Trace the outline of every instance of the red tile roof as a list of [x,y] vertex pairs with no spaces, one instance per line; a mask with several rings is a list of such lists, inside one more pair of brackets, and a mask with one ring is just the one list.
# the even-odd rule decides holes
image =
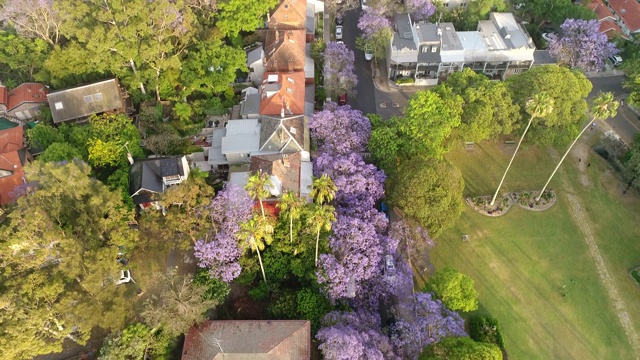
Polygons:
[[28,102],[37,103],[46,103],[47,99],[48,89],[44,84],[40,83],[24,83],[9,92],[8,95],[7,110],[13,109],[24,103]]
[[190,328],[186,333],[181,360],[213,360],[224,359],[228,360],[243,359],[286,360],[306,360],[310,359],[311,346],[310,341],[310,322],[305,320],[241,321],[237,320],[217,321],[207,321],[198,326]]
[[23,138],[23,130],[22,126],[17,126],[12,128],[4,130],[0,130],[0,154],[16,151],[24,147]]
[[284,194],[285,192],[292,191],[298,196],[300,192],[300,179],[301,157],[300,151],[292,154],[253,155],[250,160],[250,171],[253,172],[261,171],[278,178],[281,184],[281,193]]
[[294,71],[304,71],[306,57],[305,54],[305,30],[270,30],[267,32],[264,50],[265,58],[264,56],[265,69],[269,72],[276,72],[281,71],[285,72]]
[[5,105],[7,104],[7,100],[8,94],[7,88],[4,86],[0,85],[0,105],[4,104]]
[[635,32],[640,31],[640,4],[635,0],[608,0],[609,5],[619,17],[621,17],[623,21],[626,26],[632,33]]
[[[17,151],[13,151],[6,153],[0,154],[0,205],[3,205],[14,202],[18,197],[14,190],[17,187],[23,184],[23,178],[24,174],[19,155]],[[8,171],[11,175],[4,176]]]
[[268,115],[279,116],[283,113],[287,116],[304,114],[305,98],[305,75],[302,70],[297,72],[283,72],[279,73],[265,72],[262,85],[260,89],[260,115]]
[[606,21],[601,21],[599,31],[606,34],[610,39],[618,35],[626,39],[627,39],[627,37],[622,31],[620,27],[614,21],[608,20],[604,20]]
[[615,19],[613,16],[612,12],[608,9],[602,0],[592,0],[585,6],[588,8],[592,10],[596,13],[597,17],[598,20],[601,21],[609,17],[613,19]]
[[268,22],[268,29],[306,29],[306,20],[307,0],[283,0],[272,12]]

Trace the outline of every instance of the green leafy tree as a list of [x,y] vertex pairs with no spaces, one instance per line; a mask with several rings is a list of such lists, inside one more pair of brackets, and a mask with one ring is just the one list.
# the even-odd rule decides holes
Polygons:
[[48,77],[47,73],[43,71],[44,64],[50,53],[51,49],[45,40],[37,38],[33,39],[20,36],[14,33],[2,30],[0,33],[0,43],[4,45],[0,49],[0,69],[5,85],[9,81],[13,81],[17,86],[23,82],[36,81],[46,81]]
[[303,208],[305,204],[305,200],[299,197],[292,191],[288,191],[282,195],[277,206],[281,209],[282,213],[287,214],[289,218],[289,228],[290,244],[294,243],[293,242],[293,226],[294,220],[299,220],[302,214]]
[[640,148],[636,146],[631,148],[629,152],[629,156],[625,163],[624,177],[627,183],[627,187],[623,193],[626,193],[632,185],[635,189],[640,189]]
[[120,166],[128,164],[127,155],[127,148],[131,155],[135,158],[143,157],[144,153],[140,145],[140,136],[137,129],[128,116],[122,114],[112,115],[106,115],[94,116],[90,119],[89,138],[87,141],[88,160],[91,165],[100,167],[113,166]]
[[448,163],[435,159],[418,159],[413,161],[403,163],[395,174],[390,177],[386,185],[386,192],[390,203],[400,208],[407,217],[414,219],[424,228],[428,230],[430,235],[434,238],[438,237],[444,230],[451,227],[462,211],[462,194],[464,187],[464,182],[460,173],[455,167]]
[[317,177],[313,177],[313,181],[311,190],[310,194],[313,199],[315,203],[322,205],[326,203],[330,203],[334,199],[337,188],[331,178],[326,174],[321,175],[323,176]]
[[[462,71],[453,73],[444,84],[438,86],[435,91],[439,92],[440,88],[447,87],[451,89],[452,93],[461,97],[464,103],[460,125],[454,129],[451,136],[452,140],[460,141],[477,142],[489,139],[493,139],[499,135],[511,133],[519,115],[519,106],[514,104],[506,86],[503,82],[494,82],[484,75],[466,68]],[[476,3],[472,2],[470,6]]]
[[430,280],[425,289],[426,292],[433,292],[450,310],[460,310],[466,312],[477,310],[478,306],[478,294],[474,287],[474,282],[469,276],[465,275],[454,269],[447,267],[442,270],[437,272]]
[[552,145],[558,147],[566,147],[579,132],[583,123],[587,120],[587,104],[586,99],[592,88],[592,84],[581,72],[553,65],[535,67],[521,74],[509,78],[506,82],[514,102],[520,106],[522,117],[521,124],[528,122],[529,114],[526,110],[526,103],[537,94],[546,93],[553,103],[553,112],[544,117],[540,117],[530,129],[532,143],[539,145]]
[[133,219],[134,214],[122,206],[120,195],[111,191],[100,182],[89,177],[90,169],[85,163],[75,161],[64,164],[37,161],[25,167],[28,196],[21,197],[0,231],[0,256],[3,260],[0,277],[4,289],[0,294],[0,334],[0,353],[10,359],[26,359],[42,354],[61,351],[65,338],[84,345],[95,325],[107,330],[121,328],[126,318],[132,315],[132,299],[128,299],[123,288],[114,286],[121,266],[115,261],[119,245],[135,250],[139,235],[128,228],[127,221]]
[[333,309],[328,299],[325,295],[321,294],[319,290],[311,288],[304,288],[296,293],[295,304],[296,302],[296,312],[299,318],[310,320],[313,333],[318,331],[321,325],[321,322],[325,315]]
[[153,293],[144,304],[144,308],[141,314],[146,323],[155,328],[162,328],[169,335],[174,337],[183,334],[191,327],[197,325],[206,320],[205,312],[222,302],[218,299],[210,299],[206,298],[207,289],[193,282],[192,274],[180,275],[175,268],[165,273],[158,275],[153,282]]
[[314,204],[306,218],[307,223],[316,235],[315,248],[315,267],[318,263],[318,256],[320,235],[322,231],[330,231],[333,223],[336,219],[334,206],[319,204]]
[[175,339],[160,329],[151,329],[147,325],[140,323],[135,323],[128,326],[120,332],[110,334],[104,341],[98,357],[99,360],[135,360],[149,358],[163,360],[170,359],[170,351]]
[[279,4],[279,0],[218,0],[217,5],[218,9],[216,25],[225,36],[233,37],[237,35],[242,31],[251,32],[262,26],[268,12]]
[[260,205],[263,221],[266,217],[263,202],[270,194],[268,187],[272,186],[271,178],[270,178],[269,174],[265,173],[260,170],[250,175],[245,186],[247,192],[251,198],[258,201]]
[[426,347],[420,355],[419,360],[502,360],[503,356],[501,350],[495,345],[486,343],[476,342],[468,337],[447,337],[439,342]]
[[261,217],[254,216],[246,222],[240,224],[240,230],[235,234],[240,242],[239,246],[243,251],[250,250],[257,253],[258,259],[264,282],[267,282],[264,268],[260,252],[264,250],[266,245],[270,245],[273,239],[272,235],[273,231],[273,226],[270,218]]
[[70,144],[61,142],[56,142],[47,147],[47,148],[38,158],[39,161],[50,162],[57,162],[65,160],[81,159],[81,155],[79,151],[74,147]]
[[243,72],[247,72],[246,59],[246,54],[242,49],[238,49],[225,45],[221,38],[215,37],[208,40],[199,42],[189,51],[184,61],[180,74],[180,80],[183,85],[182,93],[185,97],[196,92],[202,94],[210,95],[219,94],[228,89],[229,85],[234,82],[238,71]]
[[179,102],[174,105],[173,110],[173,116],[178,120],[182,122],[187,123],[191,121],[191,118],[193,114],[193,110],[190,104],[189,104],[185,102]]
[[64,136],[59,132],[57,128],[50,126],[41,124],[37,124],[34,128],[27,130],[27,138],[32,148],[40,149],[44,151],[53,143],[60,143],[65,141]]

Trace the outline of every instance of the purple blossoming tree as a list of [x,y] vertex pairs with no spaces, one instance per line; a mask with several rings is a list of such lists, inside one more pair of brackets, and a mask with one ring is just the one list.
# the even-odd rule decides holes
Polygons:
[[405,0],[405,3],[407,12],[411,13],[413,19],[416,21],[426,20],[435,13],[435,7],[430,0]]
[[213,200],[211,204],[209,217],[213,225],[212,230],[202,239],[196,242],[194,247],[197,260],[200,267],[209,269],[211,276],[226,282],[230,282],[240,274],[241,268],[238,262],[241,254],[235,234],[240,230],[240,224],[250,219],[253,202],[247,193],[238,185],[226,184]]
[[567,19],[561,26],[562,36],[552,39],[549,44],[549,50],[551,55],[560,63],[566,64],[573,68],[577,68],[587,71],[597,71],[601,70],[607,57],[617,54],[618,50],[613,43],[610,43],[606,34],[599,32],[600,23],[596,20]]
[[431,293],[416,293],[406,301],[395,307],[394,312],[398,320],[391,328],[391,341],[397,353],[402,354],[404,359],[417,359],[420,352],[425,346],[432,344],[448,336],[466,336],[464,329],[464,320],[457,313],[446,308],[440,300],[436,300]]
[[313,115],[309,122],[309,126],[312,136],[319,141],[320,145],[319,152],[324,153],[347,155],[352,153],[365,151],[371,131],[371,122],[358,110],[354,110],[349,105],[339,107],[330,103],[324,110]]
[[358,82],[357,76],[354,71],[354,55],[353,51],[349,50],[344,43],[330,42],[322,54],[324,58],[324,63],[323,72],[325,80],[325,89],[331,96],[335,97],[345,93],[350,94],[354,94],[354,89]]
[[373,40],[375,34],[382,30],[391,29],[391,23],[384,13],[384,9],[380,8],[368,7],[363,13],[360,17],[358,21],[358,27],[363,33],[363,38],[366,40]]
[[357,294],[360,282],[370,279],[380,273],[383,251],[382,245],[383,237],[376,232],[375,226],[360,219],[344,216],[338,216],[336,221],[333,225],[333,233],[330,237],[329,244],[332,251],[330,254],[324,254],[320,256],[319,267],[317,274],[319,283],[326,284],[326,290],[330,297],[335,299],[342,298],[352,298]]
[[330,360],[390,360],[401,359],[394,352],[388,337],[381,330],[381,322],[378,314],[363,311],[347,312],[348,313],[332,312],[327,314],[323,320],[325,327],[320,329],[315,337],[322,343],[319,347],[325,359]]

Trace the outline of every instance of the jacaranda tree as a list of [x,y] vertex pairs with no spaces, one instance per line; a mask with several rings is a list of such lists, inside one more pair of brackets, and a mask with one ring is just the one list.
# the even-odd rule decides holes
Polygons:
[[322,54],[324,58],[323,74],[325,81],[325,91],[331,96],[338,96],[342,94],[354,94],[354,89],[358,82],[357,76],[354,71],[354,55],[353,51],[349,50],[344,43],[330,42]]
[[325,106],[324,110],[315,114],[310,118],[309,127],[312,135],[319,143],[319,152],[326,153],[347,155],[356,152],[361,152],[365,150],[371,131],[371,123],[360,111],[353,109],[349,106],[338,107],[331,103]]
[[568,65],[573,68],[577,68],[587,71],[598,71],[602,69],[606,58],[613,55],[617,54],[618,50],[615,45],[609,41],[606,34],[599,31],[600,23],[596,20],[567,19],[561,26],[562,36],[551,40],[549,44],[549,50],[559,63]]

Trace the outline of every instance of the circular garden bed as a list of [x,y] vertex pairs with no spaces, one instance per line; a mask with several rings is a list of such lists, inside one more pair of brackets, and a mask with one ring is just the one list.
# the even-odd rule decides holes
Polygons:
[[539,193],[539,191],[530,191],[516,192],[509,194],[513,202],[524,209],[536,211],[543,211],[549,209],[557,201],[557,197],[554,191],[550,190],[546,190],[541,196],[539,201],[535,200]]
[[499,198],[497,198],[494,204],[490,205],[492,197],[490,194],[486,196],[480,196],[468,197],[465,199],[467,204],[475,210],[479,212],[484,215],[495,217],[503,215],[509,210],[513,203],[512,199],[509,195],[505,195]]

